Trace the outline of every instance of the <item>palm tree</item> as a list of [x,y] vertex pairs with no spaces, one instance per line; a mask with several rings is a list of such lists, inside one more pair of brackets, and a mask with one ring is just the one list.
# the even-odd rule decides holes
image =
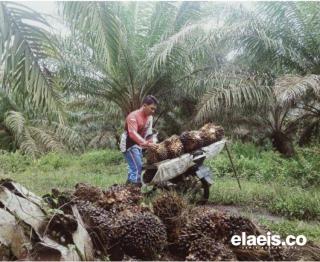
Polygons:
[[0,33],[1,61],[3,69],[2,87],[8,92],[15,93],[16,101],[24,108],[30,105],[45,112],[52,112],[62,119],[62,106],[59,99],[59,95],[49,73],[46,69],[45,60],[49,58],[57,58],[58,53],[56,48],[54,39],[49,32],[49,26],[45,19],[38,13],[20,4],[9,2],[1,2],[0,7],[1,30]]
[[49,59],[57,60],[60,58],[56,46],[55,38],[49,32],[50,26],[41,15],[26,7],[20,4],[8,2],[2,2],[0,5],[0,18],[1,22],[0,33],[1,61],[2,66],[0,98],[1,99],[0,122],[2,138],[1,148],[14,149],[18,148],[23,152],[34,157],[44,152],[52,150],[60,150],[66,148],[80,148],[84,145],[80,137],[71,129],[65,125],[65,113],[63,109],[63,103],[59,83],[52,72],[48,71],[48,63]]
[[276,94],[283,103],[293,103],[295,108],[295,112],[299,115],[300,126],[302,123],[302,131],[300,135],[299,141],[299,145],[302,146],[311,142],[312,135],[320,134],[318,129],[320,122],[320,75],[311,75],[304,77],[300,77],[296,75],[286,75],[280,78],[278,83],[277,94]]
[[[319,3],[315,2],[302,3],[296,2],[271,2],[269,3],[256,3],[254,8],[250,11],[243,12],[243,15],[237,16],[241,19],[246,18],[242,23],[238,20],[233,20],[230,24],[239,23],[242,28],[232,39],[238,47],[236,61],[246,61],[250,66],[263,72],[268,72],[280,77],[280,81],[276,95],[281,97],[281,103],[291,102],[295,109],[295,113],[300,115],[300,124],[303,124],[299,145],[310,142],[311,136],[316,131],[319,124],[319,91],[318,74],[320,74],[319,39],[316,34],[320,29],[320,23],[316,17],[320,9]],[[296,74],[290,76],[286,74]],[[314,74],[309,77],[308,74]]]
[[[16,4],[1,3],[1,19],[4,25],[1,29],[1,56],[4,66],[2,86],[6,97],[16,105],[15,109],[7,107],[1,117],[1,131],[13,138],[20,148],[23,140],[32,137],[34,141],[49,144],[50,139],[31,127],[38,124],[51,123],[56,127],[69,122],[84,135],[88,144],[96,145],[113,135],[117,141],[123,117],[139,106],[144,96],[151,93],[161,98],[162,102],[158,124],[166,133],[179,132],[179,127],[189,128],[208,120],[214,120],[232,126],[234,120],[239,117],[235,113],[251,111],[252,119],[260,112],[268,115],[272,137],[276,137],[276,130],[284,140],[294,112],[307,117],[306,110],[315,122],[318,117],[318,87],[314,82],[310,85],[305,82],[315,81],[316,76],[309,74],[318,74],[318,40],[312,29],[319,29],[319,22],[315,19],[319,6],[316,2],[304,5],[297,3],[253,3],[254,8],[242,8],[215,3],[173,2],[142,3],[136,2],[62,2],[59,9],[71,34],[58,38],[49,34],[49,26],[45,19],[31,10]],[[297,74],[298,84],[277,84],[282,74]],[[36,16],[37,24],[25,22]],[[312,90],[312,99],[305,98]],[[20,130],[27,130],[23,136]],[[36,148],[29,142],[29,148]],[[53,140],[55,131],[50,133]]]
[[[300,77],[295,75],[284,75],[274,80],[270,79],[264,84],[270,84],[271,87],[263,86],[255,81],[255,89],[269,90],[261,100],[255,103],[258,97],[252,99],[252,103],[245,103],[241,104],[241,97],[236,97],[236,99],[229,100],[216,93],[214,99],[209,95],[209,99],[199,109],[198,117],[205,117],[210,118],[219,119],[219,115],[224,115],[224,122],[228,121],[232,127],[239,126],[243,126],[250,130],[257,136],[264,138],[269,138],[272,142],[275,149],[285,156],[289,157],[294,155],[293,136],[297,130],[302,120],[310,119],[310,115],[306,109],[311,108],[306,104],[301,102],[298,98],[298,92],[304,93],[306,90],[319,92],[320,88],[320,76],[314,75],[308,75],[304,77]],[[233,92],[233,95],[236,96],[237,92]],[[238,85],[237,88],[243,88]],[[299,105],[302,105],[301,109]]]
[[[122,119],[130,112],[138,108],[145,95],[153,94],[159,97],[161,101],[159,116],[160,120],[155,122],[163,131],[164,137],[179,130],[172,130],[172,125],[164,124],[164,120],[176,119],[179,114],[183,119],[183,114],[177,113],[182,100],[187,101],[187,92],[183,91],[184,87],[179,76],[184,64],[177,60],[175,65],[170,64],[156,72],[150,73],[151,64],[150,60],[151,54],[156,46],[187,26],[191,22],[199,19],[199,13],[200,3],[174,3],[168,2],[146,3],[118,3],[96,2],[66,2],[61,4],[61,12],[72,32],[72,35],[69,40],[63,39],[61,48],[65,62],[60,71],[60,75],[68,85],[70,103],[84,98],[89,100],[94,99],[98,100],[95,114],[104,116],[104,123],[96,125],[103,129],[102,133],[110,130],[109,119],[105,109],[111,105],[114,110],[117,105],[123,117],[117,117],[117,123],[113,122],[111,130],[114,137],[118,137],[120,131],[123,127]],[[88,110],[84,107],[80,109],[86,115]],[[193,61],[188,61],[190,67]],[[106,105],[99,108],[102,104]]]
[[228,108],[232,111],[234,107],[241,105],[255,105],[264,100],[264,98],[270,96],[270,89],[266,79],[271,77],[272,73],[257,70],[253,70],[250,66],[249,59],[245,62],[238,59],[240,53],[236,50],[234,36],[239,34],[239,27],[234,25],[230,26],[227,19],[228,9],[234,10],[236,8],[224,5],[213,5],[211,16],[204,17],[200,20],[183,27],[177,32],[169,36],[162,41],[151,48],[148,54],[147,60],[149,63],[149,75],[154,76],[165,70],[169,70],[175,73],[178,77],[174,79],[175,86],[184,87],[179,89],[180,97],[186,98],[187,103],[191,101],[198,106],[190,108],[188,113],[193,117],[188,119],[189,127],[193,127],[209,120],[219,122],[227,125],[231,121],[225,121],[232,116],[229,111],[228,114],[225,109]]
[[278,74],[296,73],[301,75],[310,74],[319,74],[319,61],[319,39],[316,32],[320,31],[320,22],[316,18],[320,8],[319,3],[315,2],[301,3],[303,2],[260,2],[254,3],[250,9],[246,8],[238,9],[230,12],[226,24],[232,29],[228,31],[230,41],[232,41],[236,50],[236,57],[239,59],[245,59],[255,70],[260,69],[266,72],[272,72]]
[[[239,110],[245,109],[244,114],[252,116],[243,119],[254,123],[268,133],[276,148],[285,155],[293,155],[292,139],[290,135],[297,123],[291,112],[299,113],[299,120],[309,117],[315,119],[318,115],[318,103],[315,96],[319,90],[316,75],[307,75],[311,73],[318,74],[318,39],[313,30],[318,28],[319,24],[315,18],[319,8],[318,3],[311,3],[307,6],[300,3],[257,3],[254,8],[229,9],[227,17],[221,27],[216,30],[205,26],[209,22],[194,24],[173,36],[167,43],[160,43],[153,57],[154,62],[151,69],[157,71],[162,65],[166,67],[168,62],[174,55],[181,56],[181,52],[175,52],[175,48],[182,46],[195,36],[192,31],[194,29],[204,37],[201,43],[208,43],[207,39],[215,39],[215,46],[223,44],[227,49],[218,68],[207,67],[203,70],[192,72],[187,77],[194,86],[204,86],[198,106],[198,111],[195,115],[195,121],[200,122],[211,120],[220,121],[221,123],[233,125],[239,117]],[[278,77],[288,72],[298,74],[290,77],[291,81],[285,84],[283,79],[288,80],[290,76]],[[301,99],[312,90],[314,95],[306,99]],[[214,50],[204,45],[204,49],[209,52]],[[228,52],[232,54],[232,58],[228,60],[226,56]],[[317,121],[313,121],[309,128],[316,126]],[[204,66],[206,60],[197,60]],[[277,77],[276,86],[272,82]],[[294,100],[289,98],[294,94]],[[256,115],[258,109],[260,115]],[[300,108],[297,112],[296,106]]]
[[120,135],[122,131],[121,126],[122,128],[123,117],[122,113],[118,106],[102,97],[103,98],[82,97],[69,102],[66,107],[70,114],[69,122],[75,131],[81,134],[88,148],[116,148],[120,143]]
[[19,149],[23,152],[34,158],[49,151],[55,151],[70,150],[74,151],[85,148],[81,137],[74,130],[63,124],[48,119],[45,114],[40,114],[38,111],[36,116],[34,110],[22,110],[14,101],[11,95],[0,89],[0,149],[3,149],[12,151]]
[[[124,115],[139,107],[144,96],[151,93],[163,98],[170,97],[169,92],[174,87],[167,72],[163,71],[155,76],[148,77],[146,65],[144,62],[147,51],[165,35],[173,32],[181,23],[181,12],[184,12],[184,19],[193,9],[186,9],[184,4],[179,4],[166,2],[162,3],[119,3],[97,2],[63,2],[62,7],[62,12],[73,32],[92,53],[90,58],[85,58],[87,66],[83,70],[96,72],[89,77],[92,84],[84,87],[77,83],[79,91],[87,94],[103,96],[107,100],[112,101],[120,107]],[[79,76],[80,71],[73,71],[74,74]],[[78,61],[82,58],[77,57]]]

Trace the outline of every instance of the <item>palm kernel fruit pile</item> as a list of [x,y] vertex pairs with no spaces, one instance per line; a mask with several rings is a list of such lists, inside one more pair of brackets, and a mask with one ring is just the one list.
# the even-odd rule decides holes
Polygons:
[[42,198],[37,196],[13,181],[0,181],[0,260],[7,260],[109,260],[113,261],[126,260],[156,260],[160,261],[177,260],[193,261],[264,260],[298,260],[303,257],[309,260],[320,260],[320,247],[313,245],[306,245],[302,251],[275,250],[256,248],[246,249],[232,246],[230,240],[233,235],[245,232],[249,235],[260,235],[266,233],[248,218],[234,216],[217,210],[212,205],[198,206],[191,205],[182,197],[173,191],[161,191],[152,198],[145,199],[137,187],[130,185],[114,185],[105,189],[81,183],[77,184],[74,189],[62,192],[56,189]]
[[224,136],[224,129],[220,126],[215,125],[212,123],[207,123],[202,127],[198,130],[188,131],[183,132],[180,136],[174,135],[168,138],[161,143],[157,144],[155,148],[148,148],[146,156],[147,162],[148,164],[152,164],[158,162],[168,159],[172,159],[180,156],[184,153],[188,153],[199,149],[221,140]]

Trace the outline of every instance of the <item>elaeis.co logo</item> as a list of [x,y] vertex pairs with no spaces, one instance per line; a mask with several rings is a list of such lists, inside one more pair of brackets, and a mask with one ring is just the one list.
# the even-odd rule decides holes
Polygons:
[[272,234],[271,232],[267,232],[266,235],[247,235],[246,232],[242,232],[241,235],[233,235],[230,241],[232,245],[236,247],[251,248],[271,248],[292,247],[303,246],[307,243],[307,239],[304,235],[300,235],[296,236],[290,235],[284,238],[281,238],[281,236],[276,234]]

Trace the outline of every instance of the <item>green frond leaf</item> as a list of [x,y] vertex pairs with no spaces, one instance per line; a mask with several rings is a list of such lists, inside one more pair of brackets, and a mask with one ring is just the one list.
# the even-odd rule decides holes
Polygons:
[[41,109],[45,112],[56,111],[56,95],[53,88],[51,77],[46,71],[44,60],[53,55],[58,58],[58,54],[54,39],[50,36],[49,32],[45,29],[48,25],[43,17],[39,14],[17,3],[5,2],[0,4],[0,20],[3,22],[0,28],[0,46],[2,46],[1,59],[4,66],[4,77],[2,85],[10,92],[16,92],[21,96],[21,100],[26,100],[36,108]]
[[276,79],[275,84],[275,94],[278,100],[286,103],[295,102],[299,99],[308,94],[307,92],[310,91],[315,95],[318,96],[320,95],[320,75],[309,75],[305,76],[291,75],[285,75]]
[[148,61],[151,61],[151,65],[149,71],[149,76],[155,76],[159,72],[161,67],[167,64],[170,60],[172,54],[175,50],[176,54],[174,55],[179,56],[180,51],[179,53],[178,49],[179,45],[184,44],[192,38],[196,38],[202,35],[210,34],[217,30],[217,26],[214,22],[209,20],[209,21],[202,22],[191,25],[185,26],[180,31],[157,44],[151,48],[147,58]]
[[199,123],[216,117],[224,112],[232,111],[247,106],[252,106],[263,102],[270,96],[271,90],[268,86],[261,82],[253,76],[247,75],[229,74],[225,73],[219,73],[213,74],[211,78],[205,80],[203,84],[207,86],[207,90],[200,102],[198,106],[198,111],[195,117],[195,121]]
[[4,122],[8,129],[9,127],[10,131],[12,131],[13,135],[14,133],[16,137],[19,141],[21,135],[22,137],[25,129],[25,119],[22,113],[14,111],[10,111],[6,113]]
[[108,64],[110,69],[116,62],[118,58],[120,37],[121,32],[119,19],[117,17],[114,13],[108,2],[62,2],[62,15],[69,21],[73,31],[80,33],[85,41],[94,48],[95,56],[99,57],[103,62]]

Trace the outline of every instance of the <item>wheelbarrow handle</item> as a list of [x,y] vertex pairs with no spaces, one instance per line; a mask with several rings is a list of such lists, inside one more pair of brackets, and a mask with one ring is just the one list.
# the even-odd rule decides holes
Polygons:
[[239,178],[234,165],[230,152],[228,148],[227,143],[225,143],[225,146],[229,159],[232,166],[233,171],[237,180],[238,185],[241,191],[241,187]]

